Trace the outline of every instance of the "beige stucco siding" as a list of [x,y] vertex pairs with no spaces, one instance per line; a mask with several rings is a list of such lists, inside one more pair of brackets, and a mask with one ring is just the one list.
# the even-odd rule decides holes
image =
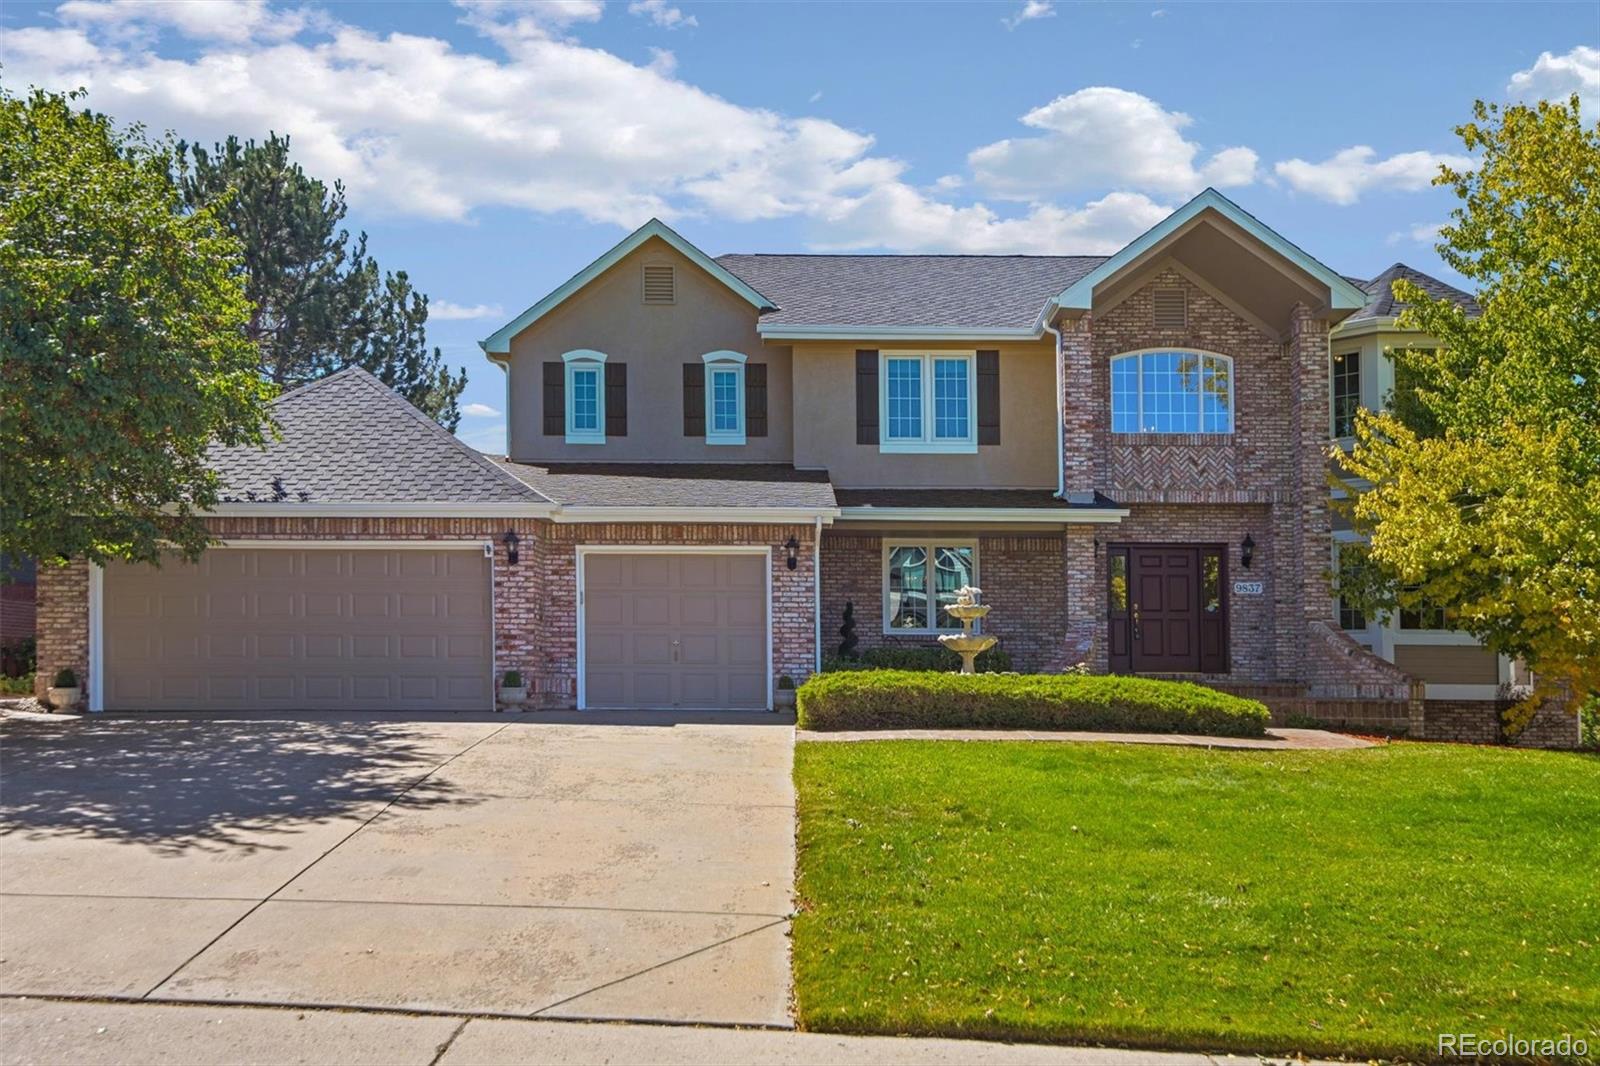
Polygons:
[[[827,469],[836,487],[980,487],[1053,488],[1057,485],[1056,417],[1052,401],[1056,388],[1053,349],[1048,337],[1042,342],[974,342],[919,344],[866,341],[799,342],[795,343],[794,462],[799,467]],[[878,446],[856,444],[855,353],[859,348],[926,351],[987,349],[1000,351],[1001,444],[980,446],[974,454],[882,454]]]
[[[520,460],[603,462],[676,461],[725,462],[787,462],[791,460],[791,361],[788,347],[765,344],[756,332],[757,310],[658,238],[650,240],[510,341],[510,456]],[[542,364],[575,349],[595,349],[628,366],[628,435],[609,439],[602,445],[568,445],[562,437],[542,434]],[[683,436],[683,364],[720,349],[734,350],[768,366],[768,436],[748,437],[745,446],[707,445],[703,439]],[[644,263],[669,263],[676,268],[676,302],[670,305],[644,305],[640,270]]]

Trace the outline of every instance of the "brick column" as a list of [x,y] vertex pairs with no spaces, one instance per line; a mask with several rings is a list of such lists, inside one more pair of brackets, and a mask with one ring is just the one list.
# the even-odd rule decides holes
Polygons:
[[1098,444],[1098,426],[1104,415],[1098,408],[1110,399],[1096,394],[1092,341],[1093,337],[1091,316],[1086,313],[1075,320],[1064,320],[1059,325],[1062,393],[1060,400],[1062,415],[1064,488],[1068,500],[1091,502],[1096,489],[1104,483],[1103,454]]
[[1091,649],[1090,658],[1091,670],[1102,674],[1108,670],[1108,653],[1106,628],[1105,575],[1101,568],[1104,559],[1094,544],[1098,526],[1083,524],[1071,524],[1066,527],[1063,555],[1066,590],[1066,616],[1065,639],[1068,646],[1075,648],[1087,647]]
[[1327,473],[1329,438],[1328,412],[1329,382],[1329,344],[1327,323],[1320,320],[1304,304],[1297,304],[1291,313],[1288,353],[1294,390],[1290,431],[1295,454],[1295,477],[1290,501],[1275,505],[1274,532],[1289,537],[1287,565],[1281,570],[1286,588],[1280,600],[1278,672],[1308,680],[1299,647],[1310,635],[1309,623],[1334,619],[1334,599],[1328,578],[1332,544]]
[[86,694],[80,709],[87,709],[87,687],[89,683],[89,567],[86,561],[79,559],[60,566],[40,564],[37,570],[37,668],[34,692],[36,697],[42,700],[57,671],[66,667],[74,670]]

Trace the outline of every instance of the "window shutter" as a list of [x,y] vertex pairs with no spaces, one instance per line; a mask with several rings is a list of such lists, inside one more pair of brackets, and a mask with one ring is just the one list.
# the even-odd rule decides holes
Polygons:
[[561,436],[565,434],[565,367],[561,361],[548,361],[543,363],[543,434]]
[[645,265],[642,269],[642,283],[643,303],[650,305],[668,305],[675,303],[675,284],[674,267],[670,265]]
[[879,439],[878,350],[856,350],[856,405],[857,445],[878,445]]
[[995,350],[979,350],[976,355],[977,441],[979,445],[999,445],[1001,441],[999,352]]
[[1187,329],[1186,302],[1186,292],[1180,288],[1157,288],[1152,291],[1153,317],[1153,328],[1160,330],[1174,331]]
[[607,437],[625,437],[627,433],[627,381],[626,364],[607,362],[604,367],[605,397],[605,433]]
[[705,437],[705,368],[703,362],[683,363],[683,427],[685,437]]
[[768,435],[767,364],[761,363],[750,363],[745,366],[745,420],[747,437],[764,437]]

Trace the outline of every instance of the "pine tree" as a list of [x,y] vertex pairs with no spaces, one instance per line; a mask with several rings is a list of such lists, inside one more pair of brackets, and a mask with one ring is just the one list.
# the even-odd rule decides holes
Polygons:
[[245,248],[246,292],[254,307],[246,332],[260,349],[262,374],[282,387],[293,387],[355,364],[365,368],[451,431],[459,421],[458,401],[466,376],[452,374],[439,349],[426,343],[427,297],[413,289],[405,272],[383,273],[368,252],[365,233],[354,238],[341,226],[347,211],[344,188],[338,181],[330,188],[290,160],[290,139],[273,134],[263,143],[232,138],[208,151],[197,145],[179,144],[177,180],[190,211],[210,207]]

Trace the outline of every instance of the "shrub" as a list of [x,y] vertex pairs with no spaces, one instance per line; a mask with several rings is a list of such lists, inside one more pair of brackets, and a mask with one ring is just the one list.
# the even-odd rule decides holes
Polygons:
[[60,688],[74,688],[78,687],[78,683],[75,672],[69,668],[64,668],[57,671],[54,678],[53,687]]
[[[959,655],[939,645],[869,647],[852,658],[832,656],[824,657],[822,672],[874,670],[932,671],[959,672],[961,663]],[[975,666],[980,673],[1005,672],[1012,670],[1012,661],[1008,653],[996,645],[976,657]]]
[[1587,749],[1600,749],[1600,693],[1589,696],[1579,709],[1580,721],[1580,747]]
[[522,676],[519,671],[513,670],[505,672],[502,683],[502,688],[519,688],[523,687],[523,681]]
[[12,643],[0,647],[0,674],[7,678],[15,678],[33,674],[36,669],[36,639],[31,636],[19,638]]
[[33,692],[34,676],[31,672],[17,677],[12,677],[0,675],[0,696],[31,696]]
[[795,689],[795,684],[793,678],[788,675],[781,675],[777,681],[777,688],[781,690],[791,690]]
[[1270,715],[1263,704],[1188,682],[1101,675],[964,675],[914,671],[851,671],[813,676],[798,691],[798,726],[820,731],[933,728],[1074,730],[1248,736],[1263,736]]

